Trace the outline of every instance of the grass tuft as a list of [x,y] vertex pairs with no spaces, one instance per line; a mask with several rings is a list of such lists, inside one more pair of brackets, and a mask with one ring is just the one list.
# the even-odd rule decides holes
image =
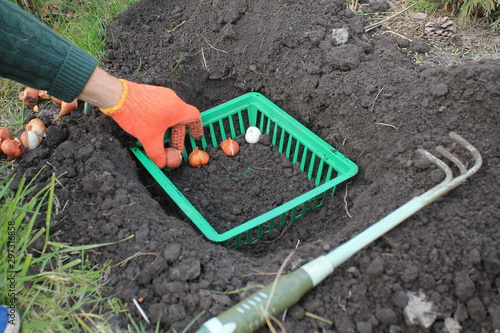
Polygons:
[[450,14],[457,15],[458,19],[464,24],[468,23],[479,18],[484,18],[490,22],[490,29],[498,31],[498,27],[500,24],[500,3],[496,0],[404,0],[405,2],[416,5],[414,9],[426,12],[434,12],[439,11],[450,12]]
[[[105,28],[115,17],[126,9],[129,5],[138,0],[111,0],[104,2],[100,0],[75,1],[67,0],[15,0],[11,0],[51,27],[55,31],[98,59],[106,57],[105,48],[106,40]],[[23,88],[21,84],[4,78],[0,78],[0,127],[7,127],[13,132],[22,129],[25,120],[24,105],[17,97]]]
[[49,2],[59,9],[59,13],[47,15],[43,20],[53,29],[72,42],[93,55],[98,59],[102,59],[105,55],[105,45],[106,41],[105,34],[105,28],[108,23],[127,8],[132,3],[138,0],[109,0],[104,3],[100,0],[87,0],[83,2],[78,1],[58,0]]
[[[104,327],[109,328],[109,317],[103,310],[106,298],[102,296],[106,283],[104,278],[111,267],[109,263],[101,267],[91,265],[85,259],[85,249],[101,245],[87,246],[85,248],[57,246],[57,243],[47,241],[48,227],[50,223],[50,209],[55,182],[55,175],[53,175],[50,183],[39,190],[32,182],[23,177],[16,191],[9,190],[14,178],[11,177],[0,181],[0,247],[4,259],[0,263],[0,304],[4,304],[16,309],[20,313],[23,332],[101,332]],[[48,220],[45,226],[36,230],[36,226],[44,217]]]
[[21,84],[4,78],[0,78],[0,127],[4,127],[9,129],[13,132],[21,129],[24,121],[24,111],[23,103],[17,98],[22,89],[22,85]]

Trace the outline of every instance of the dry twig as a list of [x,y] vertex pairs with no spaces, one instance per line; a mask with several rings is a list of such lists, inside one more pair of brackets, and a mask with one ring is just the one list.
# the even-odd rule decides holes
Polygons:
[[373,112],[375,104],[378,99],[379,96],[384,89],[384,87],[382,87],[378,92],[374,99],[370,104],[371,104],[371,107],[370,112]]
[[344,199],[345,209],[347,214],[349,218],[352,218],[352,215],[349,213],[347,200],[348,190],[348,184],[346,184],[346,189],[344,197],[343,201]]
[[228,54],[230,53],[226,51],[215,47],[209,42],[207,38],[205,38],[206,43],[212,48],[217,51]]
[[294,249],[285,259],[280,267],[272,285],[266,305],[264,309],[263,308],[265,317],[269,317],[268,311],[278,283],[279,279],[282,275],[284,269],[289,261],[295,253]]
[[[204,68],[208,71],[209,69],[207,61],[205,55],[205,49],[203,46],[199,52],[201,52],[203,63]],[[210,48],[222,53],[229,54],[227,51],[217,48],[214,46],[205,38],[205,42],[210,46]]]
[[400,34],[395,32],[391,30],[389,30],[384,32],[381,34],[387,33],[391,33],[403,39],[405,39],[411,42],[413,42],[413,40]]
[[389,127],[396,129],[397,131],[398,129],[399,128],[393,125],[381,122],[378,122],[375,124]]
[[195,11],[188,19],[183,21],[171,29],[168,29],[167,32],[173,32],[183,25],[187,22],[189,21],[196,15],[197,11]]
[[273,243],[281,238],[292,224],[293,223],[289,223],[283,228],[279,236],[278,235],[275,239],[268,241],[262,241],[259,243],[268,244]]
[[365,27],[365,32],[368,32],[380,26],[386,22],[400,15],[408,10],[414,6],[416,4],[413,4],[392,15],[380,21],[373,24],[371,24]]

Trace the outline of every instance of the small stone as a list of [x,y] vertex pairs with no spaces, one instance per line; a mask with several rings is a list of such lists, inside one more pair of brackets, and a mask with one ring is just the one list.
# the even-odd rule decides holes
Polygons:
[[478,249],[474,248],[475,249],[470,250],[469,255],[469,262],[473,265],[477,265],[481,263],[481,254]]
[[401,277],[402,280],[407,283],[416,280],[419,274],[419,270],[417,266],[413,265],[405,269]]
[[484,258],[484,267],[487,273],[491,274],[496,275],[500,273],[500,259],[494,258],[495,257]]
[[452,318],[449,317],[444,320],[445,327],[447,332],[450,333],[460,333],[462,332],[462,328],[458,321]]
[[349,32],[347,28],[343,27],[344,28],[334,29],[332,30],[331,39],[332,44],[336,46],[347,42],[349,37]]
[[288,312],[292,318],[299,321],[303,319],[305,315],[305,311],[303,307],[298,305],[294,305],[296,306],[291,307]]
[[500,329],[500,305],[494,304],[496,303],[491,303],[488,307],[488,311],[494,328],[496,329]]
[[455,292],[457,296],[460,301],[464,302],[474,295],[475,291],[475,287],[474,283],[468,275],[464,272],[458,272],[455,277],[454,280],[455,288]]
[[181,8],[183,7],[175,6],[173,10],[171,12],[172,16],[173,15],[180,13],[185,9]]
[[169,276],[169,278],[173,280],[190,281],[196,279],[201,273],[201,261],[194,259],[183,260],[177,267],[171,269]]
[[429,260],[432,262],[436,262],[438,260],[439,256],[439,251],[435,248],[433,248],[430,253],[429,256]]
[[270,135],[268,134],[261,134],[259,137],[259,143],[264,144],[262,145],[270,146],[272,142],[272,139]]
[[395,293],[394,294],[392,298],[394,305],[402,309],[407,305],[408,301],[408,297],[407,293],[402,290],[400,290]]
[[347,271],[349,273],[356,277],[358,277],[360,274],[359,270],[356,267],[352,266],[348,268]]
[[419,38],[414,38],[410,48],[411,51],[419,53],[424,53],[429,52],[431,48],[428,44],[428,43]]
[[328,40],[325,40],[321,41],[318,45],[318,47],[322,50],[326,50],[326,51],[330,49],[331,49],[333,44]]
[[366,321],[362,321],[364,322],[360,322],[356,323],[356,329],[358,333],[372,333],[373,331],[373,327],[371,323]]
[[185,308],[183,305],[179,304],[171,304],[168,308],[168,318],[175,321],[180,321],[186,318],[186,313]]
[[397,315],[393,309],[389,308],[383,308],[378,310],[377,310],[375,315],[376,317],[382,324],[387,325],[395,324],[397,321]]
[[379,277],[383,274],[384,270],[384,264],[383,260],[379,257],[377,257],[371,262],[367,269],[367,274],[372,277]]
[[226,305],[230,305],[231,304],[231,300],[228,295],[218,294],[212,294],[210,295],[214,301],[220,304]]
[[233,24],[229,23],[223,28],[223,33],[224,33],[223,37],[227,39],[231,39],[236,40],[238,39],[238,37]]
[[160,303],[156,303],[151,305],[147,310],[148,315],[150,319],[152,322],[156,322],[161,318],[165,318],[167,315],[167,310],[168,306],[165,303],[161,302]]
[[427,18],[427,14],[426,13],[418,12],[411,12],[410,10],[409,15],[410,17],[414,19],[423,21]]
[[397,38],[397,42],[399,47],[402,48],[408,48],[411,44],[409,40],[405,38]]
[[404,313],[405,319],[408,325],[417,325],[421,326],[425,328],[429,328],[433,324],[437,317],[437,312],[433,310],[433,303],[426,300],[425,294],[409,292],[408,295],[409,298],[408,303],[404,309]]
[[481,322],[482,321],[486,318],[487,314],[487,312],[483,304],[479,298],[478,297],[474,297],[467,301],[467,310],[471,318],[477,323]]
[[453,317],[460,322],[461,322],[467,319],[468,317],[467,309],[466,308],[464,304],[460,302],[458,302]]
[[317,65],[309,65],[306,70],[308,74],[314,75],[317,74],[321,74],[321,67]]
[[312,31],[308,33],[307,32],[307,36],[311,42],[315,45],[317,45],[322,41],[324,36],[322,31]]
[[399,333],[403,331],[401,327],[397,325],[391,325],[389,328],[389,332],[387,333]]
[[177,243],[171,243],[166,246],[163,258],[169,262],[173,262],[177,260],[179,258],[182,248],[181,244]]
[[439,84],[432,85],[430,88],[431,95],[437,97],[441,97],[445,96],[448,92],[449,90],[448,85],[447,85],[444,83],[437,83]]
[[435,285],[435,280],[433,276],[429,274],[424,274],[419,277],[419,284],[421,288],[425,290],[429,290],[434,289]]
[[386,12],[390,9],[390,5],[388,1],[382,0],[371,0],[373,1],[369,1],[369,5],[367,9],[365,10],[368,12],[374,13],[377,12]]

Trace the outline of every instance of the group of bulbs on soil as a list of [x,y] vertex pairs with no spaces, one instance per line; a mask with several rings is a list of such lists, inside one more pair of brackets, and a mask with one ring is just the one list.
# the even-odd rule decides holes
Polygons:
[[[37,148],[41,142],[43,137],[45,137],[46,127],[42,120],[34,118],[26,124],[25,129],[18,137],[14,137],[11,131],[7,128],[0,128],[0,154],[2,153],[6,155],[8,159],[13,159],[21,157],[25,149],[31,150]],[[77,98],[70,102],[65,102],[52,96],[48,95],[46,91],[34,89],[35,88],[27,87],[19,94],[19,99],[22,100],[27,107],[32,107],[34,112],[38,112],[38,103],[43,100],[50,100],[56,104],[60,105],[60,111],[56,118],[52,121],[54,122],[69,114],[77,108],[78,104]]]
[[[24,149],[32,150],[37,148],[45,135],[46,127],[42,120],[34,118],[26,124],[25,129],[18,137],[14,137],[10,130],[6,128],[0,128],[0,152],[6,155],[9,160],[21,157],[24,153]],[[35,112],[38,112],[38,103],[42,100],[51,100],[60,106],[60,112],[53,121],[54,122],[69,114],[77,108],[78,102],[76,99],[69,103],[62,101],[47,94],[47,92],[28,87],[23,90],[19,96],[26,106],[33,107]],[[196,147],[190,154],[188,158],[189,165],[193,167],[200,167],[209,163],[210,157],[208,153]],[[168,168],[178,168],[182,163],[182,152],[172,147],[166,148]],[[234,140],[229,138],[221,142],[220,146],[223,152],[228,156],[236,156],[239,152],[239,144]],[[250,126],[247,130],[245,136],[245,140],[249,143],[257,143],[261,134],[260,129],[254,126]]]
[[[208,153],[196,147],[189,155],[188,160],[189,165],[193,167],[200,167],[209,163],[210,157]],[[178,168],[182,163],[182,152],[174,148],[170,147],[166,148],[167,156],[167,163],[166,167],[171,168]],[[234,140],[229,138],[221,142],[220,147],[225,154],[231,157],[237,155],[240,149],[239,144]],[[261,131],[256,126],[249,126],[245,135],[245,140],[249,143],[253,144],[258,142],[261,134]]]

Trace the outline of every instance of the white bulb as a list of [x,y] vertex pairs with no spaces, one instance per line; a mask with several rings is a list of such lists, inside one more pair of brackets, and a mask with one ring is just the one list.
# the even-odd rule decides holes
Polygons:
[[39,145],[41,141],[41,137],[39,136],[35,133],[31,131],[27,131],[28,141],[28,149],[32,150],[37,148]]
[[245,140],[249,143],[257,143],[261,134],[261,132],[258,128],[254,126],[250,126],[247,130],[245,136]]

